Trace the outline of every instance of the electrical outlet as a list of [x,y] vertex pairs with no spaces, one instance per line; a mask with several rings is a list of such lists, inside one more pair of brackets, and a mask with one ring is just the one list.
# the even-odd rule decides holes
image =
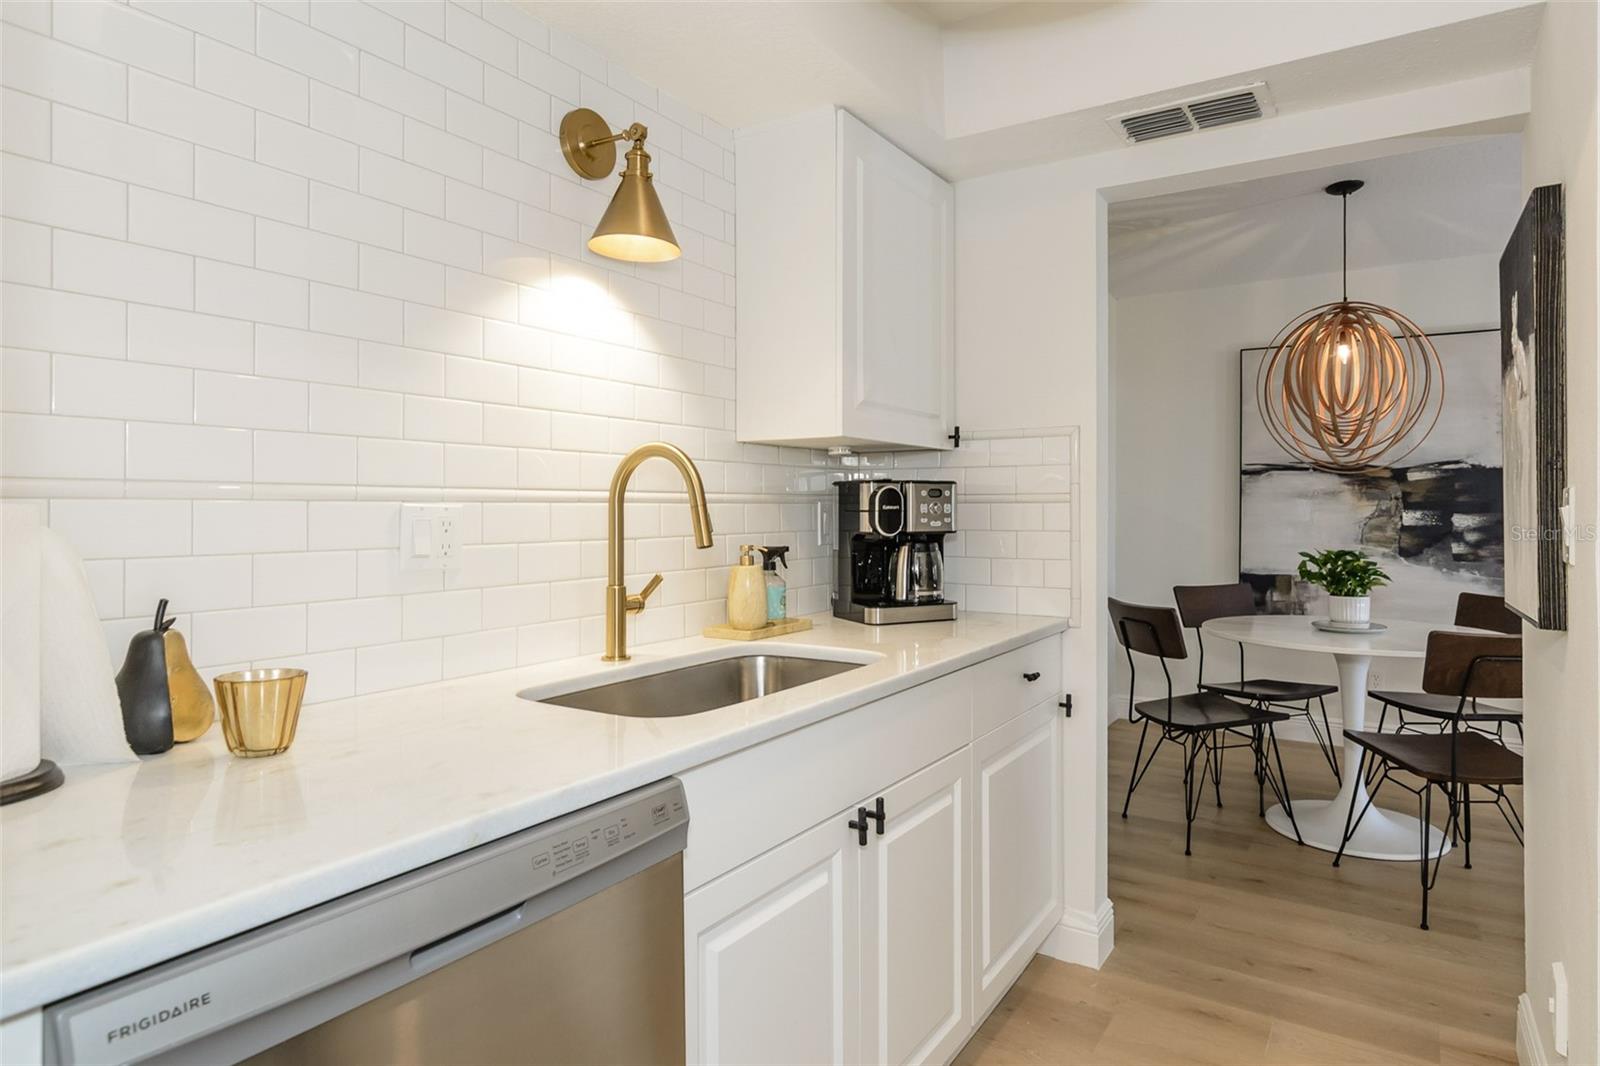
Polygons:
[[434,505],[402,504],[400,522],[401,570],[406,571],[458,571],[462,565],[462,505]]

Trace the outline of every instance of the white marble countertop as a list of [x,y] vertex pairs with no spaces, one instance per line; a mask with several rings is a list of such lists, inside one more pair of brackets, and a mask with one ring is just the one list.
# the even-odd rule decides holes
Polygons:
[[[0,1017],[14,1015],[844,711],[1065,629],[1065,619],[972,614],[951,622],[871,627],[816,616],[813,631],[754,644],[691,638],[643,646],[628,663],[607,664],[588,657],[315,705],[303,711],[294,748],[279,757],[233,759],[215,726],[202,739],[131,766],[69,769],[67,784],[51,794],[0,809]],[[859,659],[868,665],[795,689],[698,715],[652,719],[623,718],[519,700],[522,688],[616,679],[733,654],[784,651]]]

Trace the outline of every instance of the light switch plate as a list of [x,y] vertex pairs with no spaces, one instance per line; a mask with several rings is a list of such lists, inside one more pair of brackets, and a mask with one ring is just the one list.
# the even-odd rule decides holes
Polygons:
[[462,506],[449,504],[402,504],[400,519],[400,567],[401,571],[458,570],[462,564]]

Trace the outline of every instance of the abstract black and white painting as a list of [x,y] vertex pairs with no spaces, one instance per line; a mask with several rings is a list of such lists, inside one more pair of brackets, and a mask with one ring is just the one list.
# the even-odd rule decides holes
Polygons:
[[1541,629],[1565,629],[1565,567],[1561,550],[1560,495],[1566,482],[1565,455],[1564,262],[1561,185],[1534,189],[1500,261],[1500,380],[1503,404],[1506,594],[1507,606]]
[[1351,474],[1317,470],[1282,451],[1262,424],[1257,398],[1257,376],[1266,348],[1241,350],[1240,381],[1240,577],[1255,587],[1258,610],[1267,613],[1306,614],[1316,609],[1320,592],[1294,576],[1300,552],[1339,547],[1365,551],[1390,574],[1391,584],[1373,591],[1373,617],[1449,622],[1460,591],[1501,595],[1504,577],[1500,367],[1498,330],[1429,334],[1443,364],[1446,386],[1440,417],[1428,437],[1398,465]]

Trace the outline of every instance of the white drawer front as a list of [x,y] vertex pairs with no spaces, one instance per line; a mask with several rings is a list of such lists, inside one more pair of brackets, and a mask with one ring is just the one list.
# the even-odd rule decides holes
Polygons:
[[1059,636],[1052,636],[978,664],[967,671],[974,675],[973,736],[980,737],[1048,698],[1059,695],[1062,688],[1061,642]]

